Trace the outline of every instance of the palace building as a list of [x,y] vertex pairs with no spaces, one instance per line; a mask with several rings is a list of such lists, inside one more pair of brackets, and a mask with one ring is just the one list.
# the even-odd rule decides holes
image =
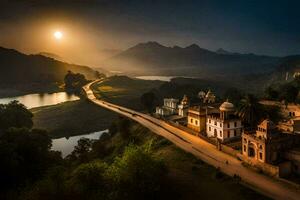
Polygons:
[[196,106],[192,107],[190,107],[188,111],[188,119],[187,117],[188,122],[187,124],[188,128],[189,128],[195,131],[200,132],[205,131],[205,125],[206,121],[207,109],[206,107]]
[[227,141],[241,136],[243,126],[242,125],[241,119],[240,119],[234,115],[235,109],[234,105],[226,100],[219,108],[219,113],[212,113],[207,115],[206,126],[206,132],[208,137],[214,137],[222,141]]
[[261,104],[271,106],[278,106],[280,109],[281,115],[282,115],[284,119],[278,123],[278,124],[277,128],[286,133],[295,134],[300,134],[300,106],[297,104],[290,103],[286,104],[284,102],[266,100],[260,101]]
[[276,164],[283,160],[285,152],[290,149],[294,147],[297,141],[293,135],[285,134],[279,131],[275,124],[271,120],[266,119],[258,125],[256,132],[250,132],[244,131],[242,135],[242,154],[249,159],[260,162],[265,163],[272,164]]

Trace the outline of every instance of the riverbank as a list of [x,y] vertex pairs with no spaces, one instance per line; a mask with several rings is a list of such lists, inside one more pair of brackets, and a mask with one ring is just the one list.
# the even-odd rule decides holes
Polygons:
[[33,120],[34,124],[34,128],[38,128],[45,129],[49,132],[51,138],[69,137],[72,136],[86,134],[107,129],[113,121],[117,118],[117,114],[116,114],[105,109],[99,107],[83,99],[71,102],[67,102],[51,106],[47,106],[30,109],[34,115]]

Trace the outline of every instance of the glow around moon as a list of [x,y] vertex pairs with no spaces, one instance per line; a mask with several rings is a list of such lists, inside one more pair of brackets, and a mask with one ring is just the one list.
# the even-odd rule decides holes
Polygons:
[[56,31],[56,33],[55,31],[53,35],[55,39],[60,40],[63,38],[63,33],[59,31]]

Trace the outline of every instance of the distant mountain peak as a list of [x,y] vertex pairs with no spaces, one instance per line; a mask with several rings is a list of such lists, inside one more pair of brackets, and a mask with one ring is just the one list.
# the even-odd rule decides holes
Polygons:
[[200,46],[194,43],[190,45],[184,48],[188,49],[201,49]]
[[152,48],[155,47],[153,48],[158,47],[166,47],[164,46],[159,43],[155,41],[150,41],[145,43],[140,43],[136,46],[142,46],[146,47],[144,46]]
[[216,53],[221,54],[234,54],[232,52],[222,49],[224,48],[220,48],[216,50]]

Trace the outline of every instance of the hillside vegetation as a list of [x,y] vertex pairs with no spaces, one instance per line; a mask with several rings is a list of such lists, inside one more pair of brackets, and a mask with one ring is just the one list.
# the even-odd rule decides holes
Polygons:
[[24,90],[29,89],[45,87],[51,85],[57,85],[63,83],[64,77],[69,70],[75,73],[80,73],[84,75],[87,79],[94,79],[97,77],[97,73],[89,67],[72,64],[70,64],[52,59],[53,58],[46,57],[42,55],[28,55],[24,54],[12,49],[8,49],[0,47],[0,85],[1,89],[7,88],[14,89]]

